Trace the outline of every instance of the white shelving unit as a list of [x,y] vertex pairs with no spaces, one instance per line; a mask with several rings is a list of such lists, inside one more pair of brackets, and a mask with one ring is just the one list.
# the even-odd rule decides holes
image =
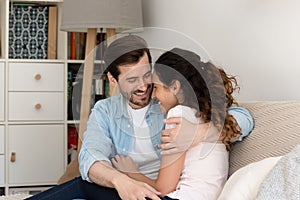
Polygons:
[[[67,54],[67,33],[59,30],[60,24],[62,0],[12,0],[0,0],[0,33],[1,37],[0,76],[0,189],[4,190],[6,194],[10,194],[14,191],[20,191],[25,192],[24,188],[39,188],[39,190],[56,184],[60,176],[64,173],[67,162],[67,72],[68,65]],[[45,5],[56,5],[58,8],[57,59],[10,59],[8,55],[9,27],[10,2],[17,3],[37,3]]]

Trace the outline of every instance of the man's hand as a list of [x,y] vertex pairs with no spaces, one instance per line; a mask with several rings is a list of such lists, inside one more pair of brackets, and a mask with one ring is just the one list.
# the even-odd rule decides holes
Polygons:
[[153,200],[160,200],[160,196],[159,198],[160,193],[152,187],[145,183],[139,181],[135,181],[135,180],[128,177],[129,176],[124,175],[123,177],[119,177],[118,180],[114,181],[114,186],[116,190],[117,190],[119,195],[122,200],[146,200],[146,196],[147,197]]
[[142,182],[136,181],[125,174],[117,170],[111,166],[111,164],[106,161],[96,161],[91,167],[89,171],[89,178],[95,183],[99,185],[107,187],[116,189],[121,199],[128,200],[138,200],[142,199],[145,200],[145,196],[146,197],[156,200],[161,199],[157,196],[161,194],[153,188],[146,184]]
[[162,153],[164,155],[177,153],[185,151],[201,142],[205,141],[209,138],[209,140],[214,140],[216,141],[218,137],[218,133],[212,133],[215,135],[212,139],[211,137],[213,127],[210,123],[206,123],[194,124],[190,122],[183,118],[173,117],[174,118],[169,118],[165,120],[165,124],[173,124],[177,125],[174,128],[168,129],[162,131],[161,144],[158,146],[163,150]]
[[139,173],[139,168],[138,164],[133,161],[131,157],[127,156],[117,155],[111,160],[112,162],[114,167],[120,171],[124,173]]

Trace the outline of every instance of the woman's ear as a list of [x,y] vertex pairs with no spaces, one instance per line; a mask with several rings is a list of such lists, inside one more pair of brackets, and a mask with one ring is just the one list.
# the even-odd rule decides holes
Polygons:
[[171,87],[170,87],[172,92],[176,95],[178,94],[181,88],[181,84],[180,81],[176,80],[175,80],[173,81],[172,82]]

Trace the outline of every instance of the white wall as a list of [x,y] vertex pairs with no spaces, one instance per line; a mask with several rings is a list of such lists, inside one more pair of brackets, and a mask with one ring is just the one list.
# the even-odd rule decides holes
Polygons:
[[[300,1],[296,0],[143,0],[144,27],[160,27],[167,28],[178,31],[199,42],[205,49],[214,63],[219,65],[226,69],[230,74],[237,76],[241,89],[236,98],[240,101],[273,100],[300,100]],[[176,46],[176,40],[173,45]]]

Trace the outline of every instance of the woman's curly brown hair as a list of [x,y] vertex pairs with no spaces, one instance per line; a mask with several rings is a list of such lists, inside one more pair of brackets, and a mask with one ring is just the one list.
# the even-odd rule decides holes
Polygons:
[[216,128],[217,127],[220,132],[219,140],[225,144],[227,150],[230,150],[230,143],[236,140],[237,137],[241,135],[240,129],[235,119],[228,112],[228,108],[234,104],[238,105],[233,96],[234,91],[239,88],[235,77],[227,75],[223,69],[217,67],[213,64],[209,62],[202,62],[200,56],[190,51],[177,48],[171,50],[166,52],[159,57],[154,66],[156,74],[157,74],[161,82],[167,86],[171,86],[175,79],[176,80],[180,81],[182,90],[184,94],[184,101],[180,104],[195,108],[197,111],[196,116],[201,118],[204,122],[212,122]]

